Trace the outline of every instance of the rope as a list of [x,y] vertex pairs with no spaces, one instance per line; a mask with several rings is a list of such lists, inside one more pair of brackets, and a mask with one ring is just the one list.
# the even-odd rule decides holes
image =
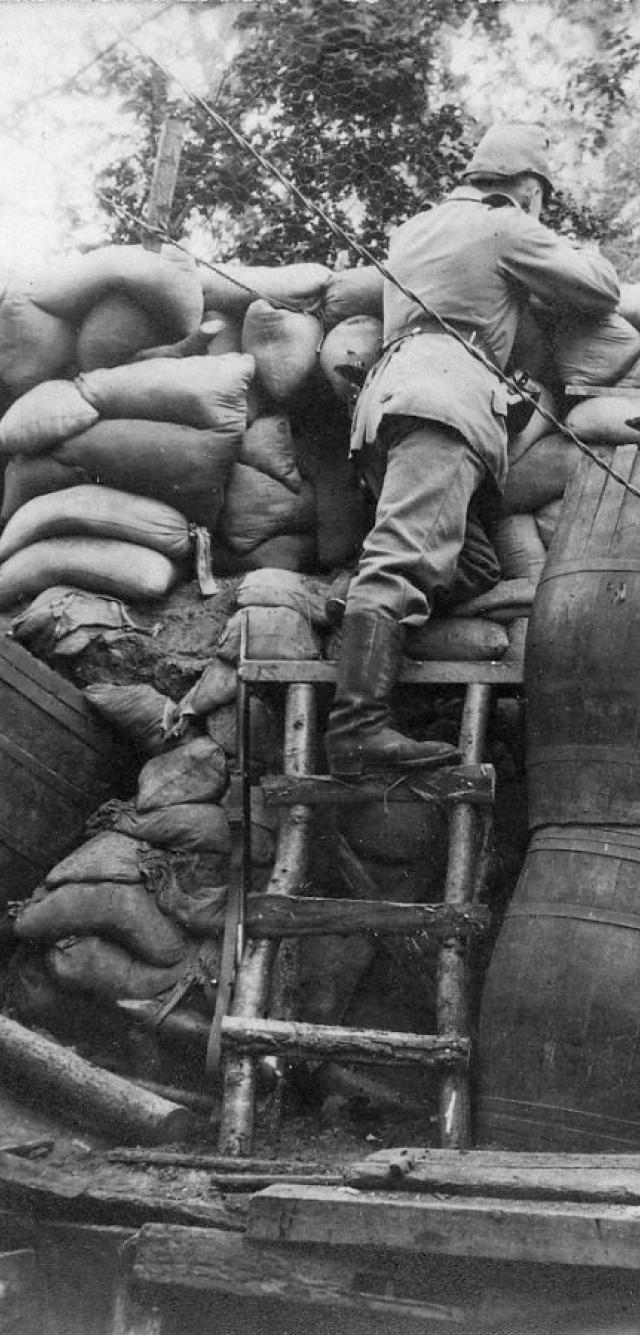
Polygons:
[[253,157],[264,170],[276,178],[290,194],[307,212],[320,218],[328,229],[360,257],[373,266],[406,297],[419,307],[428,318],[434,321],[451,337],[464,347],[468,353],[492,372],[509,390],[534,409],[545,421],[573,443],[580,451],[626,490],[640,500],[640,489],[623,477],[582,440],[566,423],[560,422],[550,410],[545,408],[514,379],[496,367],[477,345],[470,342],[451,324],[427,304],[338,223],[328,215],[322,206],[309,199],[279,168],[253,146],[248,139],[206,101],[187,87],[170,69],[126,34],[121,34],[121,39],[126,42],[180,88],[186,97],[230,135],[234,142]]

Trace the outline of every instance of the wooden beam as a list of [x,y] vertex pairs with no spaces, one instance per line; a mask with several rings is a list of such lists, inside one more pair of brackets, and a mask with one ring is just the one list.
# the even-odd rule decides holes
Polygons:
[[[480,684],[510,686],[523,686],[523,663],[485,661],[481,662],[411,662],[405,658],[398,680],[404,684],[429,685],[453,685]],[[332,662],[312,660],[254,660],[248,659],[238,665],[238,675],[245,682],[258,684],[287,683],[330,684],[335,682],[336,664]]]
[[415,1148],[380,1151],[359,1163],[348,1165],[344,1174],[344,1183],[362,1190],[389,1190],[419,1193],[444,1192],[467,1195],[514,1197],[530,1199],[603,1201],[611,1203],[640,1203],[640,1155],[560,1155],[503,1151],[457,1151]]
[[394,802],[415,800],[436,801],[452,804],[463,801],[473,806],[491,806],[495,798],[495,769],[490,764],[469,764],[422,771],[416,770],[409,774],[394,770],[393,779],[366,778],[349,782],[323,775],[293,777],[269,775],[262,778],[260,784],[266,806],[289,806],[300,804],[317,806],[361,804],[374,801]]
[[[285,1303],[321,1304],[344,1309],[454,1324],[459,1327],[466,1315],[471,1319],[475,1310],[455,1302],[411,1301],[393,1293],[393,1278],[397,1263],[389,1269],[388,1292],[366,1292],[362,1271],[367,1268],[363,1256],[346,1256],[334,1250],[326,1254],[315,1249],[262,1247],[240,1236],[234,1236],[211,1229],[184,1228],[150,1224],[142,1228],[136,1239],[133,1274],[146,1283],[220,1292],[239,1296],[278,1299]],[[370,1266],[370,1282],[379,1280],[381,1261],[377,1258]]]
[[[164,122],[160,134],[146,211],[146,221],[148,225],[163,231],[168,231],[172,203],[179,170],[179,165],[186,124],[182,119],[167,117]],[[145,249],[160,251],[162,241],[143,230],[142,244]]]
[[[283,1020],[225,1016],[222,1023],[223,1048],[236,1054],[250,1053],[254,1057],[266,1054],[280,1054],[303,1060],[331,1058],[358,1063],[369,1063],[430,1066],[467,1065],[470,1055],[470,1039],[458,1036],[451,1042],[445,1034],[439,1036],[371,1029],[360,1029]],[[208,1037],[210,1024],[203,1016],[174,1014],[161,1022],[174,1037],[181,1034],[204,1042]],[[148,1002],[122,1001],[118,1007],[139,1021],[153,1020],[155,1005]]]
[[26,1334],[45,1329],[47,1324],[46,1297],[38,1270],[35,1250],[29,1248],[0,1252],[0,1329],[8,1334],[22,1332]]
[[248,1237],[257,1241],[320,1245],[392,1248],[405,1251],[539,1263],[640,1269],[640,1207],[615,1204],[536,1202],[477,1197],[447,1199],[360,1192],[351,1188],[301,1188],[282,1185],[269,1188],[251,1198],[248,1222]]

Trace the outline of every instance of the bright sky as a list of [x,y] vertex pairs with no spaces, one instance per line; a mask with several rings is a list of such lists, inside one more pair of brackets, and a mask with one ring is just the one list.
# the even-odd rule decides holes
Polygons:
[[196,91],[204,94],[217,65],[225,62],[230,50],[227,29],[240,4],[230,3],[221,10],[205,9],[198,3],[172,3],[168,0],[0,0],[0,268],[17,260],[27,266],[57,254],[68,245],[71,234],[64,208],[70,206],[88,221],[82,240],[99,241],[91,184],[97,166],[105,165],[133,128],[133,122],[97,80],[95,70],[87,72],[83,84],[95,80],[95,94],[68,91],[43,98],[42,93],[61,84],[122,34],[132,32],[136,43],[170,64],[172,71]]

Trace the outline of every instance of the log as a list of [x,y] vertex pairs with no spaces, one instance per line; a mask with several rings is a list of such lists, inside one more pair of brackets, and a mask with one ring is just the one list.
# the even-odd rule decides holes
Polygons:
[[425,933],[438,940],[472,936],[480,933],[489,925],[489,910],[483,907],[416,904],[368,899],[364,900],[325,898],[276,897],[268,894],[254,894],[247,904],[247,928],[250,936],[271,938],[309,936],[320,936],[328,934],[349,935],[355,932],[412,934]]
[[195,1153],[155,1148],[136,1148],[117,1148],[106,1153],[106,1162],[213,1170],[220,1173],[232,1172],[236,1174],[259,1175],[317,1174],[322,1171],[322,1164],[317,1162],[282,1160],[275,1158],[240,1158],[235,1156],[207,1153]]
[[265,776],[260,783],[266,806],[288,806],[299,804],[316,806],[365,804],[374,801],[408,801],[413,796],[416,800],[444,802],[450,804],[462,801],[475,806],[492,806],[495,796],[495,772],[493,766],[488,764],[449,765],[433,771],[416,772],[399,776],[396,768],[389,782],[372,778],[361,779],[348,782],[323,775],[296,776]]
[[[228,1053],[257,1055],[270,1054],[286,1054],[305,1060],[333,1057],[346,1061],[367,1063],[421,1065],[467,1065],[471,1045],[466,1037],[450,1039],[445,1035],[438,1036],[312,1024],[302,1022],[227,1016],[222,1020],[222,1044]],[[195,1015],[173,1014],[162,1021],[174,1036],[181,1034],[207,1043],[210,1027],[208,1020]],[[118,1006],[138,1022],[148,1019],[152,1021],[155,1003],[142,1001],[121,1001]]]
[[76,1053],[4,1016],[0,1016],[0,1059],[5,1077],[9,1076],[31,1093],[38,1093],[53,1101],[77,1121],[91,1123],[123,1139],[147,1143],[184,1140],[192,1137],[207,1126],[190,1112],[86,1061]]

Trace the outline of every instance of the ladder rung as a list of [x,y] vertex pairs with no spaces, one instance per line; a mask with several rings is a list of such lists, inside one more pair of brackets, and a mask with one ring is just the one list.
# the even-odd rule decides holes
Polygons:
[[[491,661],[475,662],[411,662],[405,658],[399,678],[401,683],[424,685],[432,684],[443,685],[467,684],[514,686],[522,685],[523,680],[523,661],[512,662]],[[280,684],[303,683],[311,684],[334,683],[337,665],[333,662],[314,660],[272,660],[242,659],[238,666],[238,675],[242,681],[255,684]]]
[[348,935],[353,932],[396,933],[410,934],[423,933],[436,940],[467,937],[479,934],[489,926],[490,914],[487,906],[410,903],[375,900],[278,896],[273,894],[253,894],[248,897],[246,923],[249,936],[273,938],[337,934]]
[[[222,1048],[225,1056],[247,1054],[257,1058],[262,1055],[285,1054],[300,1059],[334,1058],[355,1063],[377,1063],[383,1065],[459,1066],[468,1064],[471,1045],[468,1036],[452,1035],[428,1035],[372,1029],[360,1029],[282,1020],[225,1016],[222,1021]],[[210,1028],[210,1021],[200,1015],[175,1012],[162,1021],[158,1031],[200,1043],[206,1043]],[[120,1001],[117,1007],[138,1023],[153,1024],[156,1003],[147,1001]]]
[[469,764],[456,766],[446,766],[432,770],[393,771],[389,778],[368,777],[351,781],[345,781],[324,775],[284,776],[266,776],[260,779],[266,805],[287,806],[300,805],[311,806],[357,804],[378,801],[434,800],[449,803],[464,802],[479,806],[491,806],[495,798],[495,770],[491,764]]

